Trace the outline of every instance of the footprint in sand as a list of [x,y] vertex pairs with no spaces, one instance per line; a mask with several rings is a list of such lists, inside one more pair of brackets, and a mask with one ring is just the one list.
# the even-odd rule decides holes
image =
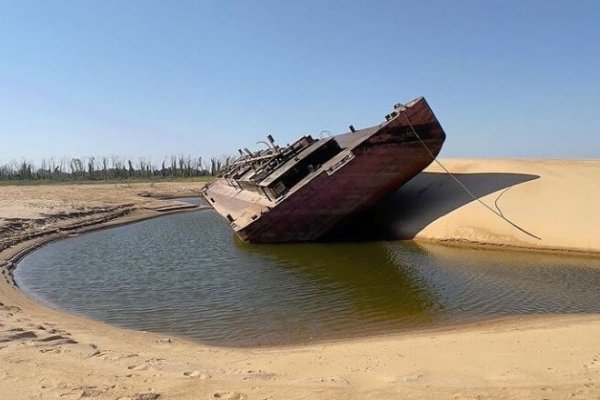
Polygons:
[[140,364],[142,365],[131,365],[126,368],[130,370],[137,371],[148,370],[149,366],[144,364]]
[[276,380],[277,376],[275,373],[268,373],[262,370],[254,371],[250,370],[246,373],[249,374],[241,379],[246,380],[257,380],[272,381]]
[[120,399],[135,400],[155,400],[160,398],[162,396],[158,393],[141,393],[143,394],[138,394],[131,397],[122,398]]
[[220,400],[246,400],[247,396],[245,394],[238,392],[233,392],[225,391],[223,392],[216,392],[212,394],[213,395],[208,398],[211,400],[219,399]]
[[[111,351],[113,350],[106,350],[102,351],[98,354],[94,354],[93,357],[97,357],[103,360],[117,361],[119,360],[133,358],[138,357],[138,354],[133,353],[127,354]],[[97,350],[97,345],[96,347],[95,345],[91,347],[95,350]]]
[[596,354],[591,361],[583,366],[585,369],[590,370],[595,370],[600,369],[600,354]]
[[211,376],[205,373],[200,372],[200,371],[195,370],[193,371],[187,371],[183,373],[184,376],[192,378],[205,379],[209,379],[212,377]]

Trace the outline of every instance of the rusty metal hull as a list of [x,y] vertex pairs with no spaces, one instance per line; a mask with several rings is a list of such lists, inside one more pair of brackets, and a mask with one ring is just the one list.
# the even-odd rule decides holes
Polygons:
[[[238,188],[232,188],[230,183],[222,179],[215,180],[204,190],[204,195],[223,216],[227,216],[235,232],[243,241],[257,243],[296,242],[318,240],[337,224],[358,212],[363,211],[395,191],[430,164],[440,151],[445,139],[445,133],[425,100],[421,98],[416,100],[395,118],[383,124],[354,133],[346,133],[335,138],[344,145],[349,157],[340,157],[334,165],[326,165],[299,184],[284,197],[274,202],[264,201],[253,193],[246,193]],[[251,218],[245,220],[242,215],[252,214]]]

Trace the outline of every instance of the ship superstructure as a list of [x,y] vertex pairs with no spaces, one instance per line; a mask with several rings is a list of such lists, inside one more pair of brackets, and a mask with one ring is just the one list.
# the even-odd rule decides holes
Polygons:
[[334,226],[355,213],[365,210],[396,190],[430,164],[440,151],[445,138],[445,133],[425,99],[421,97],[406,104],[397,104],[381,124],[358,131],[351,126],[349,132],[340,135],[315,138],[307,134],[286,147],[278,147],[270,134],[263,150],[252,152],[247,149],[239,150],[240,157],[203,189],[203,195],[216,211],[226,218],[237,235],[244,241],[260,243],[309,241],[318,240]]

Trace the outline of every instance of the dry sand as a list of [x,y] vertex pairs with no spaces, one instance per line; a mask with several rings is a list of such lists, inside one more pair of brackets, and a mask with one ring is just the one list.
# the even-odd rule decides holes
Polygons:
[[380,211],[381,222],[396,238],[410,238],[537,249],[600,253],[600,160],[589,161],[543,160],[460,160],[454,159],[441,161],[469,190],[486,204],[530,234],[523,233],[475,201],[438,166],[434,164],[398,191],[394,196]]
[[[20,292],[11,281],[11,261],[40,243],[81,231],[183,210],[181,203],[151,198],[146,196],[192,195],[199,188],[192,183],[123,185],[0,187],[0,263],[4,277],[0,281],[0,399],[400,399],[404,398],[449,399],[519,398],[526,399],[600,399],[600,318],[596,315],[513,318],[446,329],[291,347],[241,349],[217,348],[162,335],[121,329],[43,307]],[[478,205],[463,198],[432,168],[415,180],[385,208],[386,223],[399,235],[434,240],[473,241],[477,243],[599,252],[599,237],[594,235],[600,213],[597,202],[599,192],[600,162],[452,160],[446,162],[475,193],[492,203],[508,188],[497,203],[505,215],[540,237],[541,241],[520,233]],[[415,218],[417,208],[424,212]]]

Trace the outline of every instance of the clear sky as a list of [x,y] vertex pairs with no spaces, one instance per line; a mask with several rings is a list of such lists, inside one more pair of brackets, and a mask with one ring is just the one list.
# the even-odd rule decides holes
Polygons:
[[22,158],[107,155],[148,156],[157,161],[167,154],[217,155],[235,152],[238,147],[256,148],[255,143],[271,132],[282,145],[305,133],[317,134],[325,128],[335,133],[345,131],[351,122],[357,128],[378,124],[394,103],[425,95],[448,134],[443,157],[517,157],[600,158],[600,1],[292,1],[48,1],[0,1],[0,163]]

